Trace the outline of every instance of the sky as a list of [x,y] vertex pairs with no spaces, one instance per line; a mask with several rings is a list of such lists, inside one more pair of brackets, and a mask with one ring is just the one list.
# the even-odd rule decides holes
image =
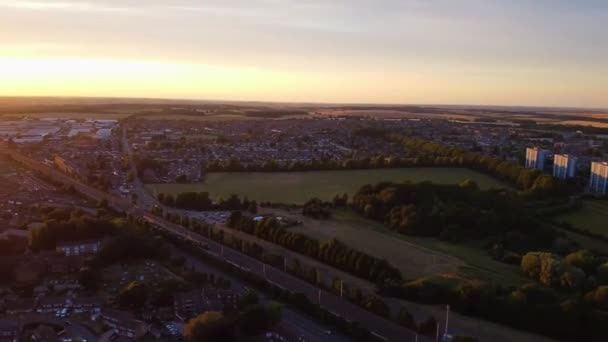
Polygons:
[[297,102],[505,105],[608,108],[608,1],[600,0],[191,0],[0,0],[0,96],[78,96],[176,98]]

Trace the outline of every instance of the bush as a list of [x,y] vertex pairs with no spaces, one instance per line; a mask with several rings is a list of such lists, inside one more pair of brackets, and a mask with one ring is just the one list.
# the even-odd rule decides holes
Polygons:
[[585,250],[579,250],[579,251],[568,254],[565,259],[566,262],[571,265],[582,269],[585,273],[589,274],[593,274],[597,268],[599,263],[598,259],[594,254],[589,251]]

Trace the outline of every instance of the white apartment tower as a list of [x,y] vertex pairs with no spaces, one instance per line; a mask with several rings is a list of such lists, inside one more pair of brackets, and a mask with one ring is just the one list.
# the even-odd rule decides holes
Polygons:
[[577,166],[578,158],[565,154],[556,154],[554,157],[553,172],[553,176],[561,179],[574,178],[576,175]]
[[544,170],[546,160],[549,154],[549,151],[536,148],[526,148],[526,155],[525,168],[532,168],[540,170]]
[[607,195],[608,185],[608,162],[591,162],[591,173],[590,177],[589,188],[590,192],[597,194],[603,195]]

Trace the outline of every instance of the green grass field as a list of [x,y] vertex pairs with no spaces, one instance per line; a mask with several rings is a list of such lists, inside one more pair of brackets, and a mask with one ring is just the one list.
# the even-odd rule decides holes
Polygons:
[[227,197],[233,194],[261,201],[302,204],[315,196],[328,201],[336,195],[344,193],[353,194],[364,184],[373,184],[383,181],[410,181],[414,182],[431,181],[436,183],[455,184],[459,183],[466,179],[471,179],[475,181],[483,188],[499,187],[508,189],[507,185],[488,176],[472,170],[461,168],[405,168],[397,169],[353,170],[267,173],[210,173],[204,183],[192,184],[151,184],[146,187],[154,194],[160,193],[173,194],[188,191],[207,191],[214,197]]
[[569,223],[573,226],[581,229],[585,229],[592,232],[600,234],[608,235],[608,200],[584,200],[582,206],[579,210],[559,215],[555,217],[556,221],[563,221]]
[[479,246],[449,243],[437,239],[407,236],[393,232],[386,228],[381,223],[366,219],[349,210],[335,210],[330,220],[320,221],[301,216],[297,217],[305,223],[290,229],[315,237],[322,241],[335,238],[347,244],[377,257],[384,258],[399,269],[405,277],[410,279],[448,273],[460,274],[468,278],[475,278],[507,285],[519,285],[527,281],[521,274],[518,267],[502,263],[494,260]]

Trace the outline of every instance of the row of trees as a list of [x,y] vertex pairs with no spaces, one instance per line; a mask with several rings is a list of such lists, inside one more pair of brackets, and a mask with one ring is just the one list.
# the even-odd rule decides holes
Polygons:
[[255,200],[251,201],[245,198],[242,201],[237,195],[233,194],[226,199],[220,198],[216,203],[212,200],[208,192],[183,192],[174,196],[170,194],[159,193],[157,196],[158,201],[164,205],[181,209],[202,211],[213,210],[246,210],[253,213],[257,212],[258,203]]
[[116,230],[117,222],[113,221],[111,217],[93,217],[85,214],[79,210],[69,210],[57,209],[47,213],[44,226],[31,230],[30,248],[35,251],[46,250],[54,250],[58,241],[69,241],[101,238],[110,234]]
[[378,259],[358,250],[350,247],[335,239],[322,243],[315,239],[300,233],[294,233],[280,227],[275,218],[267,217],[257,221],[237,211],[232,213],[228,221],[228,227],[253,235],[262,239],[282,246],[299,253],[323,262],[366,279],[379,283],[390,280],[402,280],[401,275],[399,271],[385,260]]
[[[214,262],[219,267],[229,272],[234,272],[260,287],[269,289],[273,296],[312,316],[316,317],[324,322],[358,341],[378,341],[379,339],[375,337],[357,321],[348,321],[323,309],[318,305],[312,302],[304,295],[300,293],[292,293],[288,290],[280,289],[271,285],[257,275],[237,269],[210,257],[209,262]],[[387,304],[379,297],[375,295],[363,295],[360,289],[350,287],[340,281],[335,282],[330,290],[337,294],[343,291],[345,298],[369,311],[381,316],[395,321],[405,327],[416,331],[421,334],[435,337],[437,322],[435,318],[430,316],[425,320],[417,322],[411,314],[403,307],[398,314],[392,312]],[[259,259],[263,253],[263,248],[245,241],[237,243],[238,238],[223,239],[220,233],[210,233],[213,239],[227,243],[233,247],[245,250],[260,249],[261,253],[247,253]],[[318,282],[316,276],[314,269],[308,270],[302,269],[297,261],[288,271],[299,277],[307,279],[314,283]],[[179,243],[185,248],[190,248],[193,253],[206,257],[205,253],[177,239],[175,243]],[[454,336],[454,341],[465,342],[477,342],[474,338],[459,336]],[[257,299],[252,302],[244,297],[241,301],[252,304],[257,304]]]
[[[174,239],[174,236],[166,235],[167,238],[171,239],[182,247],[199,256],[223,270],[243,278],[249,283],[253,284],[258,288],[265,289],[271,296],[289,304],[311,316],[312,316],[342,332],[356,341],[379,341],[373,335],[358,322],[354,321],[348,321],[322,308],[318,304],[312,303],[303,293],[293,293],[289,290],[284,290],[269,283],[263,278],[256,274],[247,272],[213,258],[208,258],[208,255],[192,245],[180,240]],[[217,234],[212,228],[209,234],[214,240],[226,243],[234,248],[243,248],[247,254],[259,259],[263,258],[264,251],[262,247],[258,246],[254,243],[249,243],[233,237],[225,240],[221,229]],[[364,298],[360,296],[357,304],[364,306],[367,303],[374,302],[370,307],[381,311],[385,311],[386,305],[381,303],[382,301],[378,299]],[[257,301],[251,301],[244,298],[241,300],[250,304],[257,304]],[[303,276],[299,273],[294,273],[298,276]],[[311,281],[316,281],[316,276]]]
[[334,170],[367,169],[393,167],[402,167],[411,166],[408,159],[399,160],[395,159],[390,163],[385,163],[385,157],[378,157],[376,158],[348,159],[344,160],[320,159],[314,159],[307,161],[279,162],[274,160],[270,160],[260,163],[243,163],[235,159],[226,161],[210,161],[207,165],[207,172],[270,172],[309,171]]
[[446,166],[465,167],[480,171],[507,182],[514,185],[530,194],[539,196],[568,194],[568,190],[567,186],[559,180],[550,175],[535,169],[529,169],[512,162],[498,159],[488,155],[480,153],[466,151],[457,147],[445,145],[409,136],[395,135],[391,138],[400,142],[407,148],[409,152],[415,155],[416,163],[422,166]]
[[271,330],[281,321],[282,307],[276,303],[271,303],[267,305],[253,304],[242,309],[237,313],[227,314],[219,312],[211,311],[206,312],[188,321],[184,328],[184,336],[186,340],[190,342],[209,341],[239,341],[261,335]]
[[[447,279],[440,281],[434,279],[426,278],[418,280],[386,287],[381,290],[385,293],[412,301],[430,304],[444,304],[449,303],[453,310],[466,315],[479,317],[516,328],[552,337],[564,341],[604,341],[608,333],[608,313],[598,309],[592,303],[581,297],[565,297],[556,290],[535,284],[529,284],[516,288],[506,288],[488,283],[470,282],[455,284]],[[588,294],[590,299],[601,298],[608,301],[608,290],[598,289]]]
[[579,250],[568,254],[563,258],[559,255],[547,252],[530,252],[524,255],[521,262],[521,269],[524,274],[532,279],[545,286],[575,292],[588,291],[597,287],[597,285],[608,285],[608,259],[599,257],[587,250]]
[[327,219],[331,217],[331,212],[330,210],[331,204],[327,202],[323,202],[323,201],[317,198],[313,198],[305,203],[302,210],[302,215],[309,216],[316,219]]

